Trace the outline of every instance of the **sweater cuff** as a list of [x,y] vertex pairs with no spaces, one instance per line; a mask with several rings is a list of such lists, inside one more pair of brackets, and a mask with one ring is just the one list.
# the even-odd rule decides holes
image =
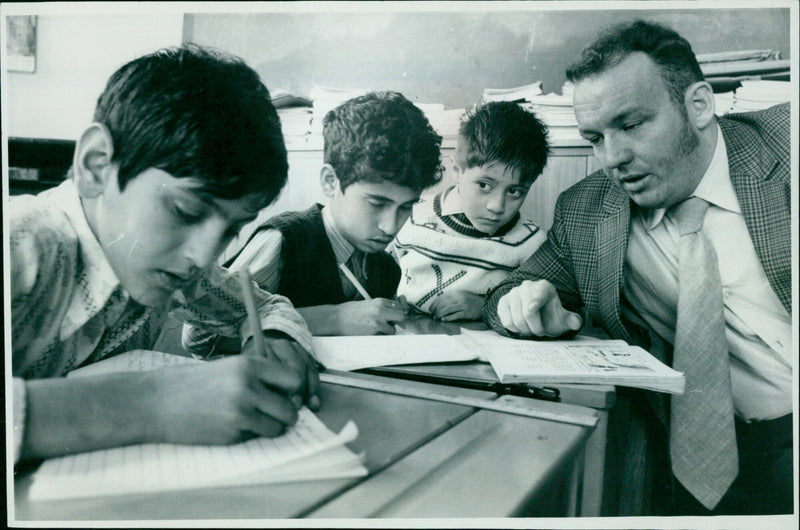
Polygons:
[[12,383],[12,402],[13,406],[12,417],[14,444],[13,448],[14,462],[16,464],[20,457],[24,433],[26,409],[26,387],[23,378],[13,378]]

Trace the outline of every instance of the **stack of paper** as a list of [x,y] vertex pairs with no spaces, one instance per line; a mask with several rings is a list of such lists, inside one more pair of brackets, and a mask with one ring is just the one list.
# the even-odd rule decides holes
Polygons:
[[487,102],[492,101],[514,101],[518,102],[531,101],[532,97],[542,94],[542,82],[538,81],[532,84],[510,88],[485,88],[483,94],[483,101]]
[[531,110],[548,125],[549,141],[573,141],[584,142],[579,133],[573,107],[573,87],[571,83],[565,81],[561,94],[551,93],[533,97],[530,102]]
[[418,103],[414,104],[423,111],[433,128],[443,139],[443,147],[450,147],[454,146],[457,139],[458,133],[462,118],[465,112],[465,108],[446,109],[443,104],[434,104]]
[[716,93],[714,94],[715,104],[715,115],[722,116],[731,112],[734,109],[735,91],[726,91],[728,92]]
[[311,133],[311,125],[313,113],[311,107],[301,107],[289,107],[278,109],[278,114],[281,121],[282,131],[287,149],[303,149],[307,147]]
[[774,105],[790,101],[791,99],[791,83],[786,81],[746,80],[741,82],[741,86],[735,92],[735,97],[734,104],[732,108],[732,112],[744,112],[764,109]]
[[[361,456],[354,454],[345,444],[356,439],[358,431],[354,423],[348,422],[339,434],[332,433],[308,408],[302,408],[296,424],[283,435],[276,438],[255,438],[243,443],[221,446],[162,444],[142,444],[89,452],[46,460],[35,473],[29,495],[31,499],[43,500],[91,497],[205,488],[363,476],[367,474]],[[74,372],[69,376],[83,376],[112,371],[148,370],[170,365],[199,362],[190,358],[142,350],[137,350],[90,365]]]
[[323,131],[323,119],[328,112],[345,101],[367,93],[371,90],[367,88],[349,89],[345,88],[327,87],[314,84],[311,91],[311,98],[313,102],[311,127],[310,136],[308,140],[309,148],[314,149],[322,149],[323,145],[322,133]]
[[572,86],[569,82],[564,83],[561,94],[552,93],[543,94],[541,89],[542,83],[538,82],[529,85],[506,89],[484,89],[483,101],[516,101],[525,109],[532,112],[548,126],[549,133],[548,138],[551,143],[585,143],[578,132],[577,125],[573,109]]
[[537,384],[550,383],[583,383],[620,385],[676,394],[683,394],[685,383],[684,375],[663,364],[645,350],[618,340],[550,341],[517,340],[490,333],[462,330],[462,335],[472,338],[478,353],[486,355],[502,383],[520,382]]

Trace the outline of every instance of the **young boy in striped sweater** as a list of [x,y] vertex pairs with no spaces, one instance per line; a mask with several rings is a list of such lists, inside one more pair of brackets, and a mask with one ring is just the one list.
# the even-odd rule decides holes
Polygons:
[[467,114],[460,128],[455,157],[456,184],[416,204],[410,218],[396,237],[395,246],[402,274],[397,293],[415,309],[443,320],[476,320],[480,318],[485,293],[501,281],[544,242],[546,235],[532,222],[520,216],[519,211],[532,184],[543,171],[549,151],[546,126],[532,113],[513,102],[492,102],[478,106]]

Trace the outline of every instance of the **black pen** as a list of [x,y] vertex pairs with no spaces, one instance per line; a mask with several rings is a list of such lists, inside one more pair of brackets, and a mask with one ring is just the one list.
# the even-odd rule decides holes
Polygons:
[[556,402],[560,402],[560,392],[558,388],[552,387],[539,387],[526,384],[506,384],[499,382],[469,380],[428,374],[401,372],[372,368],[366,368],[356,371],[375,375],[445,385],[493,392],[500,395],[511,395]]

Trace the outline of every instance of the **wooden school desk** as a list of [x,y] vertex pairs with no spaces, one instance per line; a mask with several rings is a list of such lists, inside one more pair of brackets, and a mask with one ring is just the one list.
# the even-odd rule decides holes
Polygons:
[[[597,426],[587,441],[583,465],[581,487],[574,510],[575,515],[593,517],[601,516],[605,470],[609,412],[617,399],[614,385],[567,384],[527,385],[505,385],[505,393],[510,392],[521,396],[542,388],[556,390],[559,403],[579,405],[595,409],[598,414]],[[476,389],[497,387],[500,381],[489,363],[478,362],[459,362],[380,367],[361,371],[369,374]],[[424,316],[410,317],[402,323],[403,329],[411,333],[422,334],[438,333],[455,334],[460,332],[460,325],[436,321]],[[469,322],[460,324],[472,329],[488,329],[482,322]],[[549,394],[544,391],[544,398]]]
[[[314,518],[318,519],[359,518],[552,516],[575,515],[582,470],[582,453],[597,421],[597,411],[589,408],[515,397],[500,398],[534,410],[566,413],[585,425],[547,420],[341,385],[324,383],[322,389],[323,408],[317,415],[337,433],[351,418],[359,428],[358,440],[348,445],[356,452],[364,452],[368,477],[255,486],[233,487],[75,500],[32,502],[26,498],[31,479],[30,472],[19,473],[15,479],[14,521],[120,521]],[[469,398],[494,399],[497,395],[487,392],[404,380],[403,387],[412,391],[431,391]],[[340,372],[337,376],[361,381],[397,383],[397,380],[372,375]]]

